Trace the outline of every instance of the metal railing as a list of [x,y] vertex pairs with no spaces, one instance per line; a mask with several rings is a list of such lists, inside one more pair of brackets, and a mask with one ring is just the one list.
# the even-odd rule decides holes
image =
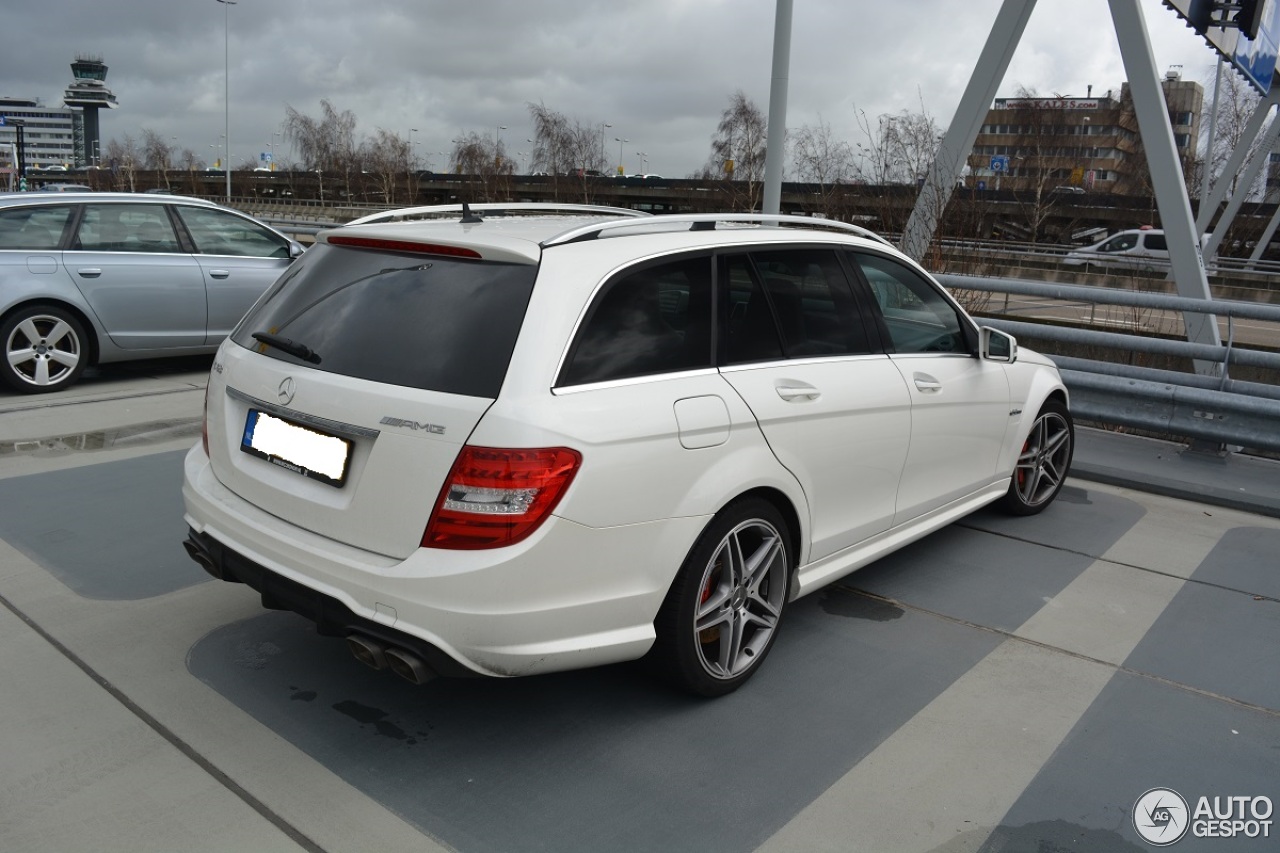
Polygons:
[[1246,319],[1277,324],[1276,336],[1280,341],[1280,306],[1224,300],[1204,300],[1154,293],[949,274],[935,276],[945,287],[957,291],[1013,294],[1055,300],[1060,304],[1098,304],[1122,306],[1133,309],[1204,314],[1227,318],[1227,341],[1219,347],[1158,336],[1103,331],[1071,324],[1045,323],[983,314],[978,321],[1020,337],[1072,346],[1098,347],[1128,353],[1138,352],[1213,363],[1214,375],[1136,366],[1121,362],[1085,358],[1046,351],[1058,365],[1071,396],[1071,409],[1080,419],[1224,445],[1280,452],[1280,385],[1231,379],[1231,366],[1250,367],[1280,373],[1280,352],[1241,346],[1235,341],[1235,321]]

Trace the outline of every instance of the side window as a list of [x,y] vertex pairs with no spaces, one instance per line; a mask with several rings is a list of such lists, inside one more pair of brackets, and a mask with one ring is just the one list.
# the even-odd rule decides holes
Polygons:
[[735,364],[782,359],[783,352],[779,331],[770,305],[752,271],[748,256],[744,254],[724,257],[721,265],[724,271],[725,339],[726,364]]
[[1167,242],[1164,234],[1147,233],[1144,237],[1144,248],[1148,250],[1168,250]]
[[1099,247],[1098,252],[1116,252],[1123,251],[1134,248],[1137,244],[1137,234],[1122,234],[1116,236]]
[[173,253],[182,252],[163,206],[154,204],[87,204],[72,248],[87,251]]
[[959,315],[951,303],[929,282],[913,270],[898,262],[875,255],[852,254],[852,258],[864,274],[879,307],[895,351],[899,353],[942,352],[966,353],[970,351]]
[[602,287],[588,311],[570,351],[558,385],[573,385],[615,380],[711,366],[711,261],[709,255],[657,264],[622,274]]
[[287,241],[256,223],[222,210],[181,206],[175,208],[191,236],[199,254],[250,257],[289,258],[289,246]]
[[784,351],[788,358],[867,353],[871,351],[864,327],[858,314],[849,284],[835,251],[818,249],[789,249],[753,252],[751,256],[762,281],[781,331]]
[[35,250],[54,250],[58,248],[63,231],[72,212],[70,206],[33,206],[13,209],[0,210],[0,249]]

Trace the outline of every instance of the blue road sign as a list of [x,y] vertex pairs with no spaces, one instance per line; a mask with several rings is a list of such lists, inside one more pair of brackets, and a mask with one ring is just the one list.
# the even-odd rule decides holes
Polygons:
[[990,164],[990,169],[994,172],[1000,173],[1008,171],[1009,161],[1009,157],[1005,155],[996,155],[991,157]]
[[986,182],[983,180],[978,180],[976,187],[979,191],[986,191]]

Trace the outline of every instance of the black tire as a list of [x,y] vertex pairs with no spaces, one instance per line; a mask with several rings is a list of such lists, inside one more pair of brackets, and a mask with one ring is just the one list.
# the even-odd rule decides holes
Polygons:
[[1057,399],[1049,399],[1041,408],[1020,450],[1008,491],[1001,501],[1001,507],[1008,513],[1019,516],[1029,516],[1039,513],[1049,506],[1058,495],[1069,472],[1074,449],[1074,429],[1072,417],[1066,406]]
[[656,641],[649,658],[662,675],[679,687],[702,697],[722,696],[738,688],[758,670],[775,641],[787,595],[794,560],[786,523],[776,507],[761,498],[747,498],[731,504],[713,518],[688,554],[655,620]]
[[20,393],[45,393],[64,389],[75,383],[87,365],[90,357],[89,343],[84,327],[78,319],[64,308],[46,304],[35,304],[21,307],[0,324],[0,341],[3,345],[5,356],[0,368],[0,377],[7,386]]

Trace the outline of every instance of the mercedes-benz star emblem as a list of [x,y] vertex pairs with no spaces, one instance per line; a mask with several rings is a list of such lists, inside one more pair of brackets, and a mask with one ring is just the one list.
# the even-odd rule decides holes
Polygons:
[[280,403],[285,406],[289,406],[293,401],[296,391],[296,385],[293,377],[287,377],[281,381],[278,389],[277,396]]

